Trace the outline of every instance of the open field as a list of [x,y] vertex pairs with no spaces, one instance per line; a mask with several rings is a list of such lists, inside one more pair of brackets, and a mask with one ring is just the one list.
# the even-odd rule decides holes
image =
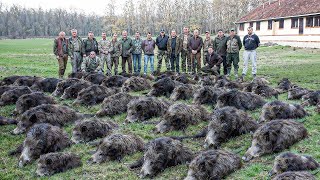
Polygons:
[[[265,76],[272,84],[272,86],[276,86],[276,82],[285,77],[289,78],[292,82],[304,87],[316,90],[320,89],[320,49],[301,49],[288,47],[276,46],[274,47],[260,47],[258,50],[258,76]],[[29,39],[25,40],[0,40],[0,76],[3,77],[13,75],[32,75],[46,77],[58,77],[58,64],[52,53],[52,49],[53,39]],[[54,175],[49,179],[138,179],[137,172],[129,170],[124,163],[130,163],[138,159],[143,153],[137,153],[131,156],[127,156],[120,162],[109,162],[98,165],[89,165],[85,162],[91,157],[88,152],[94,150],[94,147],[84,144],[78,144],[64,150],[78,153],[82,158],[83,166],[66,172]],[[23,168],[17,168],[18,161],[17,157],[11,157],[7,155],[8,151],[13,149],[23,141],[25,135],[14,136],[10,133],[16,126],[0,126],[0,179],[30,179],[35,178],[36,164],[35,162]],[[316,114],[313,107],[308,107],[307,110],[310,114],[307,118],[296,120],[304,123],[309,133],[309,137],[292,146],[289,150],[293,152],[311,155],[320,163],[320,114]],[[270,179],[267,175],[272,165],[274,158],[277,154],[271,154],[255,159],[248,163],[244,163],[242,168],[229,176],[225,179]],[[142,137],[146,142],[156,137],[163,136],[152,132],[154,125],[138,123],[126,125],[122,125],[126,116],[125,113],[114,117],[114,121],[120,125],[120,132],[125,133],[134,133]],[[226,143],[222,143],[222,148],[230,150],[242,156],[251,144],[251,135],[248,134],[232,139]],[[175,167],[169,168],[154,178],[156,179],[182,179],[187,175],[187,165],[181,165]],[[195,151],[203,150],[202,146],[203,140],[186,140],[182,142]],[[73,107],[80,112],[92,114],[98,111],[100,105],[89,107]],[[9,117],[14,109],[14,105],[8,105],[10,106],[0,107],[0,115]],[[187,135],[196,133],[207,123],[202,123],[196,126],[189,127],[186,132]],[[290,101],[286,100],[287,94],[282,94],[278,99],[292,103],[300,103],[300,101]],[[258,119],[261,109],[249,112],[254,118]],[[179,135],[183,135],[182,132],[175,131],[164,134],[164,136]],[[71,137],[71,131],[74,125],[69,125],[65,129]],[[63,104],[67,104],[71,106],[72,101],[59,101]],[[71,66],[69,62],[66,74],[71,73]],[[242,57],[240,60],[240,68],[242,71]],[[249,74],[246,79],[251,81],[251,75]],[[206,106],[209,111],[212,112],[212,107]],[[320,179],[320,173],[317,173],[316,177]],[[190,103],[190,101],[182,101],[180,102]],[[157,62],[155,58],[155,69]],[[132,94],[142,94],[142,92]],[[164,71],[164,62],[162,69]]]

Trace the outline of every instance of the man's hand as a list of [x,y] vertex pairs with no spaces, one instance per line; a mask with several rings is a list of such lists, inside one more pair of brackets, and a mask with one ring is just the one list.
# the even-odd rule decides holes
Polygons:
[[56,56],[56,59],[60,59],[60,56]]
[[208,63],[205,63],[205,66],[208,66]]
[[197,51],[196,50],[192,50],[192,54],[197,54]]

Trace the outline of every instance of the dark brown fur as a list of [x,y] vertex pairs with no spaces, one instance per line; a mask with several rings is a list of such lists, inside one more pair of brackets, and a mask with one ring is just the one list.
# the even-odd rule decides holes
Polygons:
[[294,88],[290,88],[288,91],[288,100],[290,100],[301,99],[302,97],[303,96],[311,92],[313,92],[305,88],[299,87],[292,87]]
[[32,90],[47,92],[52,93],[56,88],[57,84],[61,81],[62,81],[61,79],[53,78],[46,78],[39,81],[36,81],[31,87]]
[[25,95],[23,94],[28,94],[32,92],[30,88],[26,86],[20,86],[13,89],[7,91],[2,94],[0,100],[0,106],[8,105],[11,104],[15,104],[20,96]]
[[100,73],[93,73],[88,75],[83,79],[85,80],[93,83],[94,84],[100,85],[102,82],[106,77],[106,76]]
[[217,88],[210,86],[204,86],[195,91],[193,99],[193,103],[198,104],[205,104],[214,105],[217,103],[218,97],[222,94],[226,92],[226,90],[222,88]]
[[137,91],[141,91],[146,90],[151,88],[151,86],[150,81],[144,78],[134,76],[126,80],[122,86],[122,92],[128,92],[132,91],[136,92]]
[[0,126],[3,125],[17,124],[19,122],[16,120],[12,119],[1,116],[0,117]]
[[19,76],[13,75],[15,76],[11,76],[3,78],[0,82],[1,87],[2,86],[7,85],[11,85],[19,78],[23,76]]
[[17,79],[16,80],[13,84],[13,85],[18,86],[26,86],[31,87],[34,83],[42,81],[45,78],[33,76],[22,76]]
[[61,99],[65,100],[68,99],[76,99],[78,95],[78,94],[81,90],[89,87],[93,85],[91,82],[87,81],[81,81],[79,82],[78,82],[72,85],[65,89],[63,95],[62,94]]
[[195,91],[200,88],[200,86],[187,84],[183,84],[181,85],[177,85],[174,89],[170,97],[170,99],[174,101],[181,100],[187,100],[193,98],[193,95]]
[[306,171],[299,171],[293,172],[295,171],[288,171],[290,172],[286,172],[278,175],[271,180],[316,180],[316,177],[310,173]]
[[284,78],[278,83],[278,87],[277,87],[280,91],[280,92],[284,93],[282,92],[287,92],[292,86],[293,85],[288,78]]
[[316,92],[312,92],[307,94],[303,96],[302,97],[303,102],[302,105],[305,106],[314,106],[320,103],[320,91],[314,91]]
[[102,83],[100,84],[107,87],[118,87],[120,88],[128,78],[120,75],[113,75],[115,76],[110,76],[104,79]]
[[62,81],[58,83],[56,88],[54,92],[53,91],[52,95],[57,97],[61,96],[64,92],[65,89],[76,83],[81,81],[80,79],[74,78],[70,78],[72,79],[67,79]]
[[152,89],[151,90],[148,94],[150,96],[156,96],[154,97],[164,96],[169,97],[173,91],[175,87],[175,82],[171,79],[168,77],[158,80],[157,82],[152,85]]

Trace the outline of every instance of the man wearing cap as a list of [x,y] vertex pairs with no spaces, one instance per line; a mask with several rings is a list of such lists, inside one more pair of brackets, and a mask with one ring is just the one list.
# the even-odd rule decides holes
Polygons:
[[166,66],[167,71],[170,71],[170,64],[167,51],[167,43],[169,38],[170,37],[166,35],[164,29],[161,29],[160,34],[157,38],[156,40],[156,44],[158,48],[158,53],[157,57],[158,61],[157,72],[158,74],[161,70],[162,62],[163,57],[164,58]]
[[224,34],[223,30],[221,29],[218,30],[218,35],[216,36],[214,40],[213,47],[214,51],[222,57],[223,61],[223,74],[226,75],[227,75],[227,70],[226,53],[227,55],[226,48],[226,41],[227,37]]
[[180,37],[182,40],[183,41],[181,53],[181,70],[184,72],[186,72],[186,63],[187,61],[188,71],[190,74],[191,70],[191,64],[190,53],[188,49],[188,43],[189,41],[193,36],[189,31],[188,27],[184,27],[183,30],[183,34],[180,35]]
[[190,54],[190,57],[192,65],[192,70],[193,74],[195,74],[200,71],[201,67],[201,49],[203,45],[203,42],[202,37],[199,36],[199,32],[198,30],[194,30],[194,32],[193,36],[189,41],[188,46]]
[[219,54],[215,53],[212,46],[208,47],[208,53],[205,60],[205,67],[201,68],[201,72],[202,71],[205,73],[209,73],[215,75],[219,75],[220,73],[220,64],[221,64],[223,60],[221,56]]
[[209,46],[212,46],[213,48],[213,39],[211,39],[210,34],[210,32],[208,31],[206,31],[205,36],[206,37],[203,43],[203,64],[205,64],[206,58],[206,57],[208,54],[208,50]]
[[236,80],[238,77],[238,72],[239,64],[238,66],[239,60],[239,52],[242,47],[242,45],[241,40],[239,36],[235,34],[235,30],[231,28],[229,36],[226,40],[227,52],[227,76],[230,76],[232,63],[234,67],[234,73]]
[[245,48],[245,50],[243,54],[244,64],[243,70],[241,78],[242,82],[247,72],[248,66],[248,60],[251,59],[252,63],[252,75],[255,79],[257,71],[257,59],[256,48],[259,47],[260,43],[259,37],[255,34],[253,33],[253,29],[252,27],[248,27],[247,29],[248,33],[243,39],[243,44]]

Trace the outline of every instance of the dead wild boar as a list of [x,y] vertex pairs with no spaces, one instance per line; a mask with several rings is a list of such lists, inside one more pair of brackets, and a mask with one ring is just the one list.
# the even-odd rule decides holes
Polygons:
[[128,78],[120,75],[116,75],[112,76],[109,76],[104,79],[101,84],[102,85],[108,87],[118,87],[120,88]]
[[216,109],[213,113],[211,117],[210,122],[207,129],[207,135],[205,139],[205,146],[206,148],[210,147],[217,148],[221,145],[222,142],[226,142],[228,139],[244,134],[248,133],[253,132],[258,128],[258,124],[252,117],[242,110],[237,109],[234,107],[227,106],[220,109]]
[[81,157],[73,153],[63,152],[58,152],[56,153],[50,153],[43,155],[40,156],[37,167],[36,174],[39,176],[50,176],[54,174],[64,172],[71,169],[82,166]]
[[59,82],[57,85],[55,91],[51,94],[56,97],[60,97],[64,92],[65,89],[76,83],[81,81],[80,79],[74,78],[69,78],[71,79],[67,79]]
[[275,174],[280,174],[284,172],[291,171],[299,171],[314,170],[320,167],[320,166],[315,160],[315,159],[310,156],[302,155],[295,154],[290,152],[286,152],[282,153],[275,158],[274,164],[272,169],[269,173],[270,177],[271,176]]
[[142,139],[140,137],[133,135],[113,134],[103,139],[96,152],[92,155],[92,159],[88,160],[94,163],[102,163],[108,161],[112,161],[116,160],[121,161],[124,156],[132,154],[141,151],[143,151],[144,147],[144,143]]
[[18,86],[26,86],[30,87],[35,83],[40,81],[44,79],[45,78],[33,76],[22,76],[17,79],[16,80],[13,84],[13,85]]
[[257,85],[252,88],[252,92],[255,94],[259,95],[265,98],[268,98],[275,97],[277,100],[278,98],[279,93],[280,95],[279,91],[267,85]]
[[209,114],[207,110],[203,107],[200,105],[189,105],[178,103],[179,104],[174,104],[170,106],[165,114],[161,117],[161,121],[160,123],[156,125],[155,130],[157,133],[163,133],[174,130],[181,130],[185,131],[188,126],[197,124],[202,121],[208,121],[209,119]]
[[30,88],[26,86],[19,86],[15,88],[7,91],[2,94],[0,100],[0,106],[3,106],[11,104],[15,104],[20,96],[21,96],[25,94],[30,94],[32,92]]
[[17,126],[13,131],[13,134],[20,134],[25,132],[33,125],[39,123],[48,123],[57,126],[61,127],[68,123],[73,122],[79,119],[81,119],[86,115],[78,113],[74,110],[66,106],[59,105],[53,104],[43,104],[30,109],[25,112],[18,118],[19,122]]
[[23,143],[23,149],[21,153],[21,155],[19,159],[19,167],[25,166],[26,164],[31,162],[35,160],[41,156],[39,155],[45,154],[51,152],[55,152],[60,151],[70,146],[72,142],[71,141],[68,136],[67,133],[60,128],[46,123],[41,123],[33,126],[29,131]]
[[262,109],[262,112],[260,116],[260,122],[264,122],[269,121],[276,119],[295,119],[302,118],[308,115],[308,114],[301,105],[295,104],[290,104],[280,101],[274,101],[265,104]]
[[292,87],[294,88],[290,88],[288,91],[288,100],[290,100],[301,99],[302,97],[303,96],[313,91],[310,90],[305,88],[299,87]]
[[130,101],[134,99],[136,99],[139,97],[131,96],[130,94],[122,92],[120,92],[118,93],[105,98],[102,104],[101,109],[95,114],[99,117],[106,116],[112,116],[123,113],[127,112],[127,106]]
[[62,81],[61,79],[53,78],[45,78],[39,81],[36,81],[31,87],[32,90],[47,92],[52,93],[56,89],[57,85],[60,81]]
[[73,103],[73,105],[79,105],[81,104],[89,106],[89,105],[93,105],[101,103],[106,97],[110,96],[119,92],[119,89],[117,88],[108,88],[104,86],[98,85],[94,85],[92,86],[88,86],[90,87],[81,90],[78,94],[77,98]]
[[316,177],[309,172],[307,171],[289,171],[278,175],[271,180],[316,180]]
[[7,91],[12,90],[20,86],[10,86],[4,85],[6,86],[0,86],[0,98],[1,96],[1,95]]
[[149,177],[153,177],[165,169],[169,167],[176,166],[176,165],[185,164],[193,159],[194,155],[192,151],[181,143],[180,141],[167,137],[161,137],[153,140],[147,144],[145,150],[144,155],[141,159],[134,163],[129,166],[131,168],[136,168],[141,167],[140,174],[140,178]]
[[201,87],[197,85],[185,84],[181,84],[183,85],[177,85],[174,89],[170,97],[170,99],[174,101],[183,100],[187,100],[193,98],[194,92]]
[[127,106],[127,113],[126,122],[132,122],[145,121],[153,117],[158,117],[164,114],[167,110],[171,104],[171,103],[163,99],[158,99],[154,97],[139,97],[141,98],[131,100]]
[[107,121],[103,121],[96,118],[92,118],[94,119],[87,119],[79,121],[77,121],[74,128],[73,127],[72,140],[75,143],[79,143],[88,142],[94,140],[98,138],[104,137],[111,134],[112,133],[114,129],[118,127],[118,125],[113,122],[109,120]]
[[16,75],[12,76],[4,77],[0,82],[0,86],[11,85],[19,78],[22,76],[17,76]]
[[136,77],[134,76],[129,78],[123,83],[122,88],[122,92],[128,92],[132,91],[136,92],[137,91],[141,91],[146,90],[151,88],[151,86],[150,81],[146,79],[141,77]]
[[88,75],[83,79],[90,82],[94,84],[100,85],[102,82],[106,77],[106,76],[100,73],[92,73]]
[[65,100],[68,99],[76,99],[78,95],[78,94],[81,90],[89,87],[93,85],[91,82],[87,81],[81,81],[79,82],[78,82],[72,85],[65,89],[63,95],[62,94],[61,99]]
[[217,104],[216,108],[221,108],[225,106],[233,106],[239,109],[246,110],[254,110],[263,106],[266,102],[261,96],[252,93],[246,92],[242,92],[235,89],[234,89],[220,95],[218,98]]
[[273,120],[259,127],[254,133],[252,143],[250,147],[242,158],[244,161],[248,161],[256,157],[266,154],[275,152],[279,152],[289,147],[295,143],[307,137],[307,130],[302,123],[299,123],[292,120]]
[[187,180],[194,180],[217,179],[221,179],[235,171],[241,167],[241,159],[239,156],[228,151],[222,150],[211,150],[203,152],[202,152],[193,159],[189,165],[188,176],[184,179]]
[[28,110],[34,107],[44,104],[55,104],[57,103],[53,97],[47,95],[42,92],[34,92],[32,93],[23,95],[19,97],[16,103],[16,107],[13,113],[14,115],[18,115],[23,113]]
[[316,91],[309,93],[303,96],[302,97],[303,103],[302,101],[302,106],[314,106],[320,103],[320,91]]
[[292,86],[293,85],[288,78],[283,78],[278,84],[277,89],[279,89],[279,92],[282,93],[287,92]]
[[226,92],[226,90],[222,88],[217,88],[210,86],[203,86],[195,91],[193,99],[193,103],[196,104],[205,104],[214,105],[217,103],[218,97],[222,94]]
[[175,83],[171,78],[167,77],[159,80],[155,83],[152,85],[152,89],[151,90],[148,94],[150,96],[156,96],[154,97],[164,96],[169,97],[173,91],[175,87]]

